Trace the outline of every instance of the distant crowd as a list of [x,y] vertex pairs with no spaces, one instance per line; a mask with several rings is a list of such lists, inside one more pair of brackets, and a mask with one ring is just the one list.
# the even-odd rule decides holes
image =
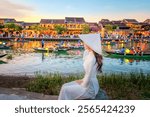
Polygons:
[[125,39],[123,40],[130,39],[141,39],[146,38],[144,39],[149,38],[150,38],[150,34],[149,36],[145,36],[141,34],[139,35],[127,34],[127,35],[113,34],[105,34],[104,38],[109,39]]
[[20,38],[78,38],[78,35],[57,35],[53,36],[55,35],[45,34],[39,34],[33,33],[35,34],[22,33],[18,33],[12,34],[14,33],[7,33],[7,35],[4,31],[4,33],[2,33],[1,32],[0,37],[5,37],[9,38],[13,37]]
[[[2,32],[4,33],[0,33],[0,37],[5,37],[9,38],[13,37],[20,38],[79,38],[78,35],[68,35],[70,34],[66,35],[54,35],[56,36],[48,34],[43,34],[29,33],[8,33]],[[132,39],[130,40],[135,39],[144,39],[142,38],[146,39],[149,39],[150,38],[150,34],[149,36],[141,35],[143,34],[137,35],[129,34],[125,35],[115,34],[105,34],[104,38],[107,39],[123,39],[125,40]]]

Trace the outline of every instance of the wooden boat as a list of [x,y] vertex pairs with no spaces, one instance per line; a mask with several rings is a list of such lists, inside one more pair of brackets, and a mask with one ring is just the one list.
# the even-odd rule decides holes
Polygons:
[[126,54],[115,52],[109,51],[105,51],[108,55],[108,57],[115,58],[124,58],[133,59],[137,59],[150,60],[150,53],[143,53],[142,55],[136,54],[135,55],[131,54]]
[[1,58],[7,55],[8,54],[0,54],[0,58]]
[[55,51],[67,51],[71,49],[68,47],[58,47],[53,50]]
[[80,50],[84,49],[84,46],[73,46],[69,47],[71,50]]
[[55,49],[51,48],[33,48],[35,51],[40,52],[51,52]]
[[7,45],[0,44],[0,49],[10,49],[12,47],[8,46],[5,46]]
[[6,64],[8,62],[1,61],[0,59],[0,64]]
[[55,53],[57,55],[69,55],[68,51],[59,51],[55,50],[57,51],[54,50],[53,53]]

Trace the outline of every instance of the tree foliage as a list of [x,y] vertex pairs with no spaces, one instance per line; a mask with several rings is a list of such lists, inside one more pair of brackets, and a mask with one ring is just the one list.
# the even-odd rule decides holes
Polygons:
[[108,31],[113,31],[113,25],[107,24],[109,25],[105,25],[105,29]]
[[43,27],[39,25],[33,25],[29,28],[32,30],[39,31],[47,30],[47,28],[45,27]]
[[3,27],[8,29],[8,31],[12,30],[13,31],[21,31],[22,29],[22,27],[13,23],[7,23],[4,25],[5,26]]
[[67,31],[67,28],[60,25],[56,25],[55,24],[54,29],[57,33],[57,34],[61,34]]
[[89,25],[85,24],[84,26],[83,24],[82,32],[83,34],[87,34],[90,33],[90,29]]
[[0,24],[0,29],[3,29],[4,27],[4,26]]
[[119,27],[117,25],[113,25],[113,30],[117,29]]
[[18,25],[17,25],[15,27],[15,31],[20,31],[24,29],[20,26]]
[[118,28],[118,26],[116,25],[107,24],[109,25],[105,25],[105,29],[107,32],[111,32]]
[[149,31],[150,29],[150,25],[146,26],[144,28],[145,31]]

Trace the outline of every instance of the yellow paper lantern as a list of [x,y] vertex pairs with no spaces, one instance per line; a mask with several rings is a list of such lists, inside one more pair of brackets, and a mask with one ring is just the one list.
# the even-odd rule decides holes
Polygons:
[[129,59],[124,59],[125,63],[129,63]]
[[131,50],[127,49],[125,51],[127,54],[131,52],[129,51]]

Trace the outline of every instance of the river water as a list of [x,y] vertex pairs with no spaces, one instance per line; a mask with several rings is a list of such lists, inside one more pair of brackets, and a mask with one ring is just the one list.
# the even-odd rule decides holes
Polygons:
[[[84,72],[83,65],[82,54],[83,56],[83,49],[82,51],[78,50],[71,50],[66,53],[68,54],[46,53],[39,53],[33,52],[33,48],[36,47],[40,47],[41,43],[36,41],[34,42],[26,42],[24,43],[20,42],[15,42],[13,48],[14,49],[7,53],[13,53],[13,58],[14,59],[6,61],[9,63],[5,64],[0,64],[0,75],[33,75],[37,73],[35,72],[40,72],[41,74],[52,73],[71,74],[82,73]],[[106,73],[111,73],[132,72],[139,72],[141,71],[145,73],[150,73],[150,61],[137,60],[131,59],[133,60],[125,59],[115,59],[109,58],[104,56],[103,65],[103,72]],[[144,50],[150,50],[149,48],[149,44],[147,43],[129,43],[127,44],[104,45],[102,48],[106,50],[119,49],[124,46],[127,47],[135,46],[135,47],[139,46]],[[45,47],[49,47],[54,45],[52,44],[56,44],[56,42],[45,42]],[[6,58],[4,58],[0,60],[6,60]]]

